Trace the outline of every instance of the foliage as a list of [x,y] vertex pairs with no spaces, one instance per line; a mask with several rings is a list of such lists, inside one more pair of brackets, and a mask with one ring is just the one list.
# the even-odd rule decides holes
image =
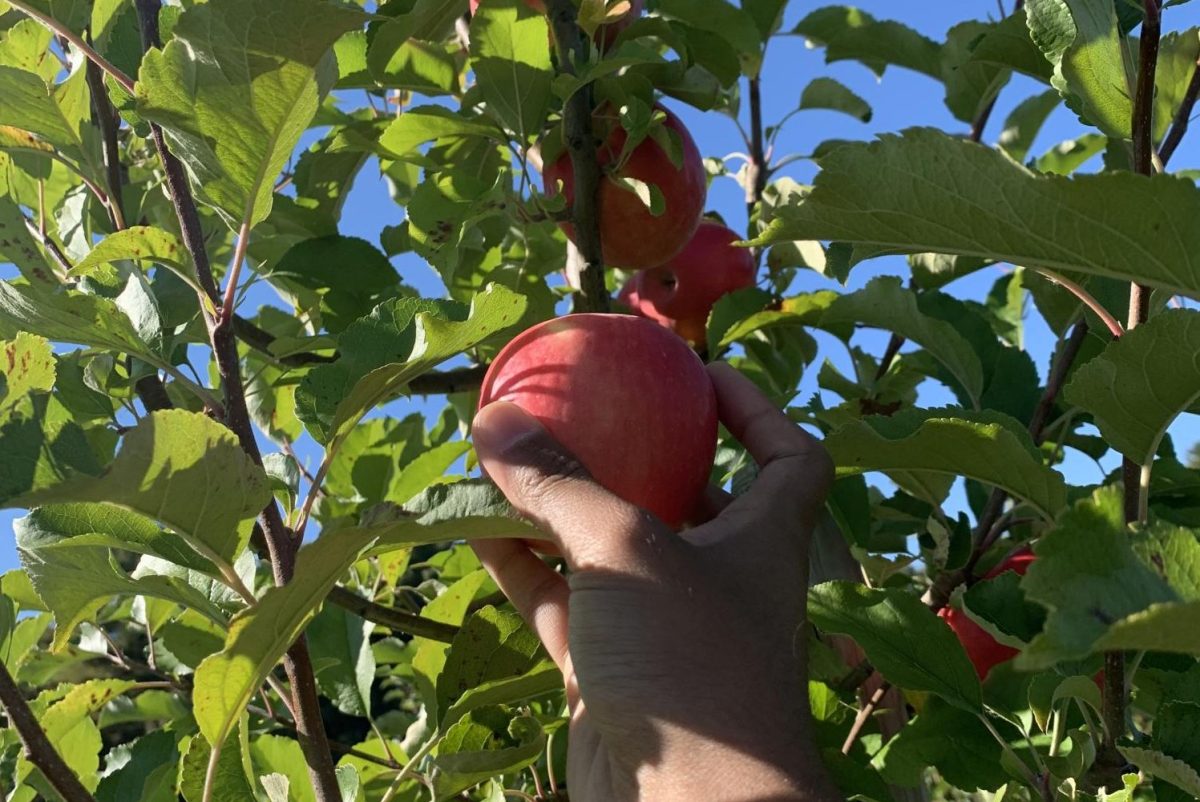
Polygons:
[[[659,97],[746,124],[747,153],[707,161],[711,181],[737,180],[750,202],[745,238],[762,264],[759,285],[723,298],[709,315],[705,357],[730,361],[823,438],[839,467],[826,525],[842,535],[822,545],[860,565],[862,577],[816,576],[810,596],[810,696],[818,747],[852,799],[959,798],[1188,799],[1200,794],[1200,464],[1179,457],[1167,432],[1180,415],[1200,411],[1200,193],[1192,175],[1138,174],[1133,154],[1148,141],[1168,159],[1196,100],[1197,30],[1165,33],[1149,96],[1134,90],[1150,68],[1142,4],[1116,0],[1029,0],[1004,19],[959,23],[938,40],[846,5],[788,11],[785,0],[659,0],[610,45],[567,60],[544,16],[519,0],[485,0],[472,19],[463,0],[212,0],[163,6],[142,0],[0,1],[0,263],[0,429],[0,506],[23,511],[13,530],[22,567],[0,577],[0,656],[56,751],[96,800],[315,800],[300,705],[317,705],[336,752],[336,787],[346,802],[538,795],[565,776],[565,696],[557,670],[464,543],[477,537],[538,537],[474,471],[469,432],[481,368],[521,329],[590,302],[569,274],[564,200],[543,193],[539,157],[564,146],[571,101],[583,93],[618,110],[629,150],[651,136],[670,154],[679,148],[652,110]],[[787,117],[764,121],[756,99],[771,41],[790,36],[881,76],[909,69],[937,82],[948,113],[971,131],[919,129],[818,146],[812,187],[787,176],[801,156],[773,153],[784,124],[815,109],[871,121],[869,101],[830,75],[808,76]],[[0,789],[10,801],[59,797],[10,728],[0,732]],[[937,610],[950,603],[1020,655],[980,678]],[[382,182],[397,206],[372,242],[347,234],[342,210],[353,187]],[[854,715],[864,666],[904,692],[901,727]],[[1043,156],[1032,152],[1039,129],[1062,103],[1079,118],[1080,136]],[[985,144],[993,103],[1015,73],[1039,84]],[[1024,347],[1025,316],[1040,315],[1059,338],[1053,361],[1040,370]],[[905,254],[912,281],[887,276],[845,289],[858,263]],[[1091,677],[1110,654],[1124,654],[1129,699],[1100,694]],[[1127,460],[1097,487],[1068,483],[1066,459]],[[753,474],[736,442],[722,442],[715,477],[740,491]],[[1128,318],[1128,283],[1148,287],[1148,319],[1116,340],[1104,322]],[[980,579],[1006,553],[1030,542],[1038,558],[1027,574]],[[429,265],[446,292],[423,298],[392,258]],[[955,281],[986,270],[999,279],[980,301],[955,298]],[[862,328],[892,334],[885,357],[863,349]],[[593,32],[606,4],[583,0],[579,23]],[[856,664],[826,646],[851,637],[868,662]],[[658,187],[624,186],[654,208]],[[822,274],[820,290],[799,291],[806,270]],[[806,374],[822,393],[796,397]]]

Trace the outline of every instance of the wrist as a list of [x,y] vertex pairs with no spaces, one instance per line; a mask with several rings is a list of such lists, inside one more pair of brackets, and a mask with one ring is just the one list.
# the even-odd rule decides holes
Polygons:
[[664,732],[660,759],[649,760],[636,771],[637,789],[636,798],[648,802],[690,802],[701,799],[711,802],[813,802],[839,799],[831,789],[822,760],[807,739],[798,738],[751,744],[732,744],[716,740],[698,738],[692,733]]

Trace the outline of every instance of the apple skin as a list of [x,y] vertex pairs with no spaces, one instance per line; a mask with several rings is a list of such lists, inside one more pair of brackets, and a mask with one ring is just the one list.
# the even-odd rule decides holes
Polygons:
[[675,335],[646,319],[628,315],[581,313],[546,321],[523,332],[503,348],[490,367],[481,386],[480,408],[499,400],[516,404],[543,424],[555,438],[580,460],[597,482],[620,497],[648,511],[676,530],[696,513],[707,486],[717,440],[717,408],[714,388],[701,360]]
[[[963,646],[981,681],[985,679],[992,668],[1015,657],[1020,651],[1000,643],[961,610],[945,607],[938,613],[956,634]],[[1036,557],[1029,546],[1025,546],[1008,556],[984,576],[984,579],[991,579],[1007,571],[1014,571],[1023,576]]]
[[742,238],[723,224],[703,220],[683,250],[664,265],[642,271],[622,291],[621,298],[636,312],[671,328],[686,339],[693,342],[703,342],[708,317],[714,304],[724,295],[754,284],[756,271],[753,258],[748,249],[736,247],[732,244]]
[[[682,143],[682,166],[677,170],[668,155],[650,136],[636,146],[616,175],[639,180],[658,187],[665,201],[662,215],[654,216],[637,195],[619,185],[607,175],[618,160],[627,137],[625,130],[614,119],[609,135],[597,153],[603,172],[599,194],[599,208],[603,257],[606,265],[634,270],[662,266],[683,249],[697,228],[706,198],[706,176],[700,154],[691,136],[676,116],[658,104],[656,109],[666,113],[665,126],[678,135]],[[574,201],[574,176],[569,154],[565,149],[558,158],[544,167],[545,193],[551,197],[558,194],[560,181],[569,207]],[[574,241],[574,227],[564,222],[560,227]]]
[[[596,31],[593,38],[602,51],[607,51],[620,33],[630,26],[643,13],[645,0],[631,0],[629,11],[616,20],[602,25]],[[545,14],[547,10],[543,0],[524,0],[525,5],[539,13]],[[469,0],[470,14],[475,15],[480,5],[481,0]]]

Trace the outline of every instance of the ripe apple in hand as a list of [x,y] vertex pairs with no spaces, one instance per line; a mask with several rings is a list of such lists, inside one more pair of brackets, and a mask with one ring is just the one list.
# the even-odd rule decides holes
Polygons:
[[[1015,657],[1020,651],[1000,643],[961,610],[945,607],[938,613],[955,632],[963,646],[981,681],[985,679],[992,668]],[[1007,557],[985,575],[983,579],[991,579],[1007,571],[1014,571],[1023,576],[1036,556],[1029,546],[1025,546]]]
[[575,314],[538,324],[514,338],[493,361],[481,386],[480,407],[499,400],[516,404],[537,419],[582,462],[597,482],[626,500],[652,513],[676,529],[696,512],[707,485],[716,447],[717,413],[714,389],[702,362],[679,338],[645,318],[613,314]]
[[755,265],[749,250],[732,245],[742,237],[718,222],[702,221],[696,232],[683,250],[664,265],[640,272],[622,291],[620,298],[638,313],[662,323],[692,342],[703,342],[708,317],[714,304],[723,296],[738,289],[754,285]]
[[[664,264],[684,248],[697,228],[706,198],[706,178],[700,154],[688,131],[676,117],[659,104],[654,108],[667,114],[662,126],[679,137],[682,147],[682,164],[677,168],[668,153],[650,136],[642,140],[622,163],[618,164],[627,136],[612,110],[598,114],[595,123],[599,131],[609,131],[597,154],[602,170],[599,206],[603,258],[607,265],[629,269],[644,269]],[[546,164],[544,172],[545,191],[548,196],[558,195],[560,182],[569,207],[574,204],[574,175],[569,154],[565,149],[556,159]],[[616,179],[633,179],[658,188],[663,198],[663,212],[656,217],[636,193],[618,183]],[[563,231],[574,240],[574,227],[569,223],[562,223]]]

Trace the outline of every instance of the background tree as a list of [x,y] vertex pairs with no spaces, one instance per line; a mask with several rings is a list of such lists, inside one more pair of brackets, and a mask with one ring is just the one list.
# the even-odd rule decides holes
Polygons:
[[[736,181],[747,215],[722,221],[749,242],[757,279],[723,284],[714,306],[674,313],[642,285],[635,310],[673,327],[709,359],[729,360],[826,442],[840,469],[814,556],[820,580],[810,593],[810,697],[822,754],[848,798],[1200,798],[1198,471],[1167,433],[1200,396],[1200,199],[1193,172],[1172,170],[1200,91],[1200,38],[1185,0],[1029,0],[931,39],[908,25],[843,6],[787,10],[785,0],[619,2],[408,0],[214,0],[163,6],[158,0],[10,0],[0,3],[0,258],[12,266],[0,283],[0,502],[23,513],[13,526],[21,567],[0,576],[0,786],[10,800],[382,800],[563,798],[564,704],[559,674],[463,543],[477,537],[537,537],[474,472],[468,430],[486,365],[520,330],[561,313],[608,310],[618,289],[663,274],[616,248],[620,236],[659,244],[707,207],[688,145],[686,119],[740,131],[745,150],[702,162],[710,182]],[[888,79],[903,69],[937,81],[955,125],[886,134],[871,142],[829,140],[802,156],[779,152],[786,120],[766,117],[763,69],[786,36]],[[368,240],[346,234],[350,188],[382,179],[403,213]],[[804,75],[794,115],[822,109],[870,120],[868,101],[829,75]],[[754,473],[737,443],[720,441],[712,478],[738,492]],[[1052,114],[1077,117],[1080,135],[1038,157],[1031,148]],[[430,265],[447,297],[422,297],[420,276],[396,272],[395,256]],[[908,275],[860,281],[862,262],[901,255]],[[1026,327],[1045,327],[1057,342],[1042,366]],[[1097,483],[1070,468],[1088,458],[1107,470]]]

